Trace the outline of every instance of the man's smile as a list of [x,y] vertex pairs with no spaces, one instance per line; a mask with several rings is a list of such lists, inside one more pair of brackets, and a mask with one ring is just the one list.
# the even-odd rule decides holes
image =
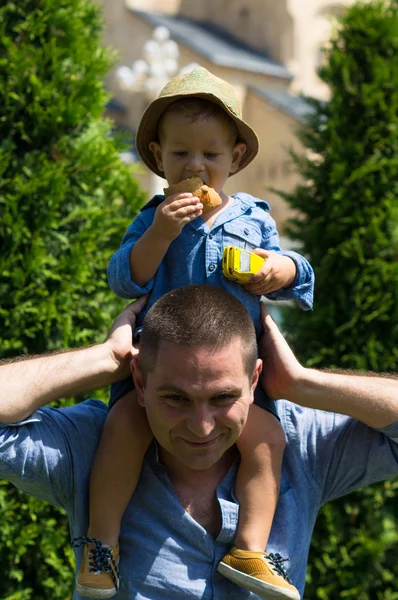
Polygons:
[[182,438],[180,438],[182,441],[193,447],[199,448],[200,447],[207,447],[211,445],[216,442],[219,438],[221,436],[216,436],[218,437],[213,438],[210,440],[208,440],[200,442],[195,442]]

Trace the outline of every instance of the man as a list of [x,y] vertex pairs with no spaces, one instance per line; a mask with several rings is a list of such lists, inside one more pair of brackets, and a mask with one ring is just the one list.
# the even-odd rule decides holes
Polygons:
[[[140,401],[145,407],[157,442],[148,451],[138,487],[128,507],[122,523],[120,568],[123,585],[117,597],[123,600],[140,599],[160,600],[174,598],[231,599],[256,598],[217,574],[216,567],[233,539],[239,511],[233,494],[237,457],[234,442],[243,428],[262,361],[255,360],[248,374],[252,342],[246,324],[239,337],[236,322],[247,323],[245,310],[231,295],[210,286],[185,286],[167,294],[154,305],[146,318],[139,357],[130,345],[135,312],[142,308],[142,300],[123,311],[104,345],[0,366],[0,422],[21,423],[0,428],[0,474],[27,492],[64,507],[69,515],[72,538],[87,529],[87,486],[91,461],[98,443],[107,408],[103,403],[91,400],[66,409],[40,408],[43,404],[61,395],[73,395],[124,377],[130,357]],[[268,547],[270,552],[277,548],[284,557],[290,557],[289,576],[303,594],[308,549],[317,513],[321,504],[363,486],[398,474],[398,384],[394,378],[337,374],[302,368],[295,358],[272,319],[265,314],[260,353],[265,362],[261,377],[270,397],[284,399],[276,403],[287,440],[283,465],[280,496]],[[235,333],[217,343],[215,330]],[[190,344],[191,334],[197,339],[194,346]]]

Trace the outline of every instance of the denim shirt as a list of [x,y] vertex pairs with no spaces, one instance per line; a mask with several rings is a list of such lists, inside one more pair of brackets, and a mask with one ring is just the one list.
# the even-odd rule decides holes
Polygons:
[[[120,540],[120,567],[123,586],[114,600],[255,600],[257,596],[232,583],[217,573],[216,566],[233,541],[238,518],[238,507],[234,494],[236,463],[216,489],[223,523],[216,539],[185,512],[152,446],[146,455],[139,483],[123,517]],[[324,503],[359,488],[398,475],[398,423],[376,430],[346,416],[303,408],[282,400],[276,403],[287,441],[282,467],[281,490],[267,549],[290,559],[286,564],[289,575],[302,595],[304,591],[305,573],[311,537],[318,510]],[[61,409],[44,407],[20,424],[0,426],[0,478],[8,480],[22,490],[38,498],[61,506],[66,510],[69,520],[71,537],[84,535],[88,526],[88,489],[90,469],[107,413],[107,406],[102,402],[90,400],[72,407]],[[74,550],[78,566],[82,560],[82,548]],[[73,600],[83,600],[75,591]]]
[[143,287],[136,285],[130,278],[129,255],[134,244],[152,224],[157,206],[166,198],[161,195],[154,196],[142,209],[140,213],[127,230],[120,247],[111,258],[108,268],[108,279],[111,289],[121,298],[137,298],[144,294],[149,294],[147,305],[138,319],[139,326],[152,304],[168,291],[189,284],[208,284],[223,288],[239,299],[246,307],[252,317],[258,336],[260,329],[260,312],[259,297],[245,290],[243,286],[224,277],[222,273],[221,264],[223,248],[228,245],[233,245],[249,250],[259,248],[275,251],[291,258],[296,263],[296,277],[291,287],[270,293],[266,297],[273,300],[297,300],[305,311],[311,309],[313,301],[314,276],[312,268],[305,258],[293,251],[281,251],[276,225],[269,213],[269,205],[265,201],[253,197],[245,193],[238,193],[232,196],[236,201],[219,214],[210,229],[201,216],[184,226],[180,234],[171,244],[154,277]]

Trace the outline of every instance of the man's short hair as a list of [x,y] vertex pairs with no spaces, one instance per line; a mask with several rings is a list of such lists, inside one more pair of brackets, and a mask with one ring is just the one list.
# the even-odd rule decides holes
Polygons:
[[245,370],[251,379],[254,372],[257,358],[257,348],[255,330],[251,317],[242,303],[229,293],[213,286],[195,284],[178,288],[169,292],[156,301],[145,317],[140,342],[139,365],[144,377],[154,370],[160,345],[163,341],[178,345],[194,348],[198,347],[205,348],[220,349],[228,345],[235,339],[241,339],[242,359]]

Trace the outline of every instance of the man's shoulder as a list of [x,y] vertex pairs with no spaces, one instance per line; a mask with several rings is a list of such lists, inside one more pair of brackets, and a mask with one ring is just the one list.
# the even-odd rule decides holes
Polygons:
[[302,494],[308,493],[304,490],[320,490],[323,485],[330,463],[332,455],[336,448],[337,453],[343,448],[338,443],[341,433],[351,419],[346,416],[320,410],[300,406],[286,400],[277,400],[276,405],[277,411],[286,439],[286,445],[284,455],[284,464],[289,473],[293,473],[295,484]]
[[69,424],[74,427],[83,428],[93,428],[102,427],[108,411],[108,407],[104,402],[94,399],[89,399],[83,402],[60,408],[56,408],[49,406],[44,406],[34,413],[34,416],[59,422],[63,427]]
[[88,424],[91,426],[102,426],[107,414],[108,408],[104,402],[94,399],[89,399],[83,402],[60,408],[49,406],[43,406],[22,420],[14,423],[0,423],[0,428],[5,429],[21,428],[23,426],[32,426],[36,424],[55,423],[64,424],[68,422],[72,423],[76,426]]
[[275,402],[277,413],[279,417],[287,438],[287,443],[298,444],[302,443],[303,438],[316,438],[318,439],[327,438],[342,425],[351,419],[348,416],[326,411],[304,407],[296,404],[287,400],[279,400]]
[[38,498],[66,507],[70,504],[76,485],[80,485],[88,479],[92,460],[101,437],[102,429],[107,412],[107,407],[103,402],[89,400],[75,405],[63,408],[57,408],[49,406],[43,407],[19,423],[0,425],[0,472],[2,477],[10,481],[22,490]]
[[42,421],[35,425],[28,434],[39,440],[44,452],[48,452],[49,448],[58,448],[62,462],[71,461],[77,466],[78,471],[86,472],[91,466],[91,462],[101,437],[104,423],[108,412],[108,406],[103,402],[94,399],[90,399],[68,407],[56,408],[48,406],[40,409],[36,413]]

